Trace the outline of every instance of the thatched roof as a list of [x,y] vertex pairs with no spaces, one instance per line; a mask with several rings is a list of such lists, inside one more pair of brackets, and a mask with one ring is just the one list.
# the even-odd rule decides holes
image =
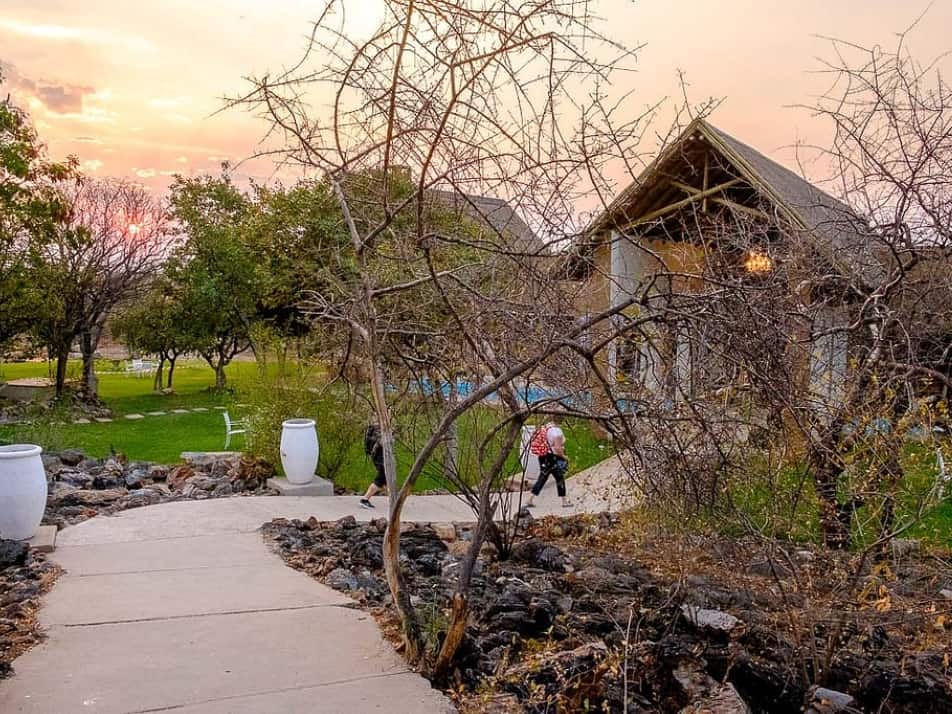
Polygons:
[[[484,239],[495,246],[521,253],[548,253],[544,244],[515,208],[504,199],[465,193],[457,189],[423,188],[422,193],[424,205],[429,208],[439,208],[469,219],[485,230]],[[370,206],[379,207],[384,185],[381,171],[361,171],[348,174],[343,189],[352,200],[356,199]],[[392,166],[389,171],[407,186],[407,190],[416,190],[416,185],[410,168],[403,166]],[[352,180],[358,182],[359,191],[351,189],[348,183]]]
[[511,249],[534,253],[542,249],[542,242],[518,212],[505,200],[493,197],[472,195],[454,191],[433,189],[427,192],[441,203],[485,226],[493,233],[512,241]]
[[802,232],[828,260],[846,272],[868,277],[878,272],[876,259],[865,237],[865,222],[847,205],[804,179],[792,171],[702,119],[696,119],[673,142],[593,221],[588,232],[589,236],[611,228],[623,229],[645,211],[646,202],[661,194],[675,165],[700,155],[697,146],[710,147],[754,193],[756,198],[772,205],[775,213],[793,230]]

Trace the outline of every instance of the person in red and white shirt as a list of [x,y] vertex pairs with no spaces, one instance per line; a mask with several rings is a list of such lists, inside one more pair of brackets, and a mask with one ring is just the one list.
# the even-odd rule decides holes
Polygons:
[[538,458],[540,469],[539,476],[532,488],[525,507],[534,507],[534,498],[539,495],[550,475],[554,477],[556,481],[557,492],[562,501],[563,507],[568,507],[572,505],[571,501],[567,498],[565,480],[569,465],[565,452],[565,436],[563,431],[556,422],[550,422],[536,429],[531,438],[529,448]]

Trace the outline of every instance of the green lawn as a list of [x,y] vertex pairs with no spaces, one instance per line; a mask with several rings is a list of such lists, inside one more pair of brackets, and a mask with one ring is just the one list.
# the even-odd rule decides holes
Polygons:
[[[152,378],[100,372],[100,396],[114,412],[114,422],[85,424],[59,423],[56,416],[39,424],[0,428],[0,442],[23,442],[39,444],[49,451],[78,447],[93,456],[104,456],[115,450],[134,460],[175,463],[182,451],[220,451],[224,445],[224,419],[216,406],[226,406],[233,418],[245,417],[260,387],[256,363],[240,362],[229,365],[226,374],[233,392],[222,394],[213,392],[214,376],[210,368],[201,361],[189,361],[176,366],[173,395],[163,395],[152,392]],[[338,457],[341,466],[333,474],[336,484],[361,492],[373,478],[374,468],[364,453],[361,435],[352,430],[345,440],[334,434],[350,406],[333,403],[312,409],[315,413],[287,414],[282,417],[305,415],[316,419],[322,443],[322,473],[331,458]],[[609,454],[606,443],[597,440],[587,424],[565,424],[573,473],[601,461]],[[491,410],[484,408],[473,412],[460,421],[461,460],[472,466],[473,439],[490,422]],[[49,376],[47,363],[0,363],[0,381],[26,377]],[[417,482],[417,491],[446,487],[439,464],[432,464]],[[412,462],[412,452],[402,444],[397,451],[399,471],[404,474]],[[151,416],[135,421],[124,419],[125,414],[145,414],[152,411],[166,411],[166,416]],[[169,413],[174,409],[192,409],[205,406],[210,411],[177,415]],[[231,448],[244,448],[244,436],[233,436]],[[70,363],[70,374],[78,375],[79,364]],[[517,471],[514,457],[507,468],[509,473]],[[401,432],[408,438],[413,428],[408,424]]]
[[[222,450],[224,443],[224,422],[222,414],[212,407],[225,405],[233,416],[240,415],[241,408],[235,406],[236,398],[228,394],[222,395],[209,391],[214,383],[214,375],[207,365],[194,361],[177,366],[175,373],[175,394],[165,395],[152,392],[152,379],[148,375],[143,377],[104,373],[100,377],[100,396],[114,412],[114,422],[105,424],[95,423],[84,425],[65,423],[42,423],[29,426],[0,427],[0,440],[38,443],[48,450],[79,448],[94,456],[107,455],[113,449],[124,453],[132,459],[169,463],[177,461],[182,451]],[[0,366],[0,379],[7,380],[25,377],[48,376],[46,363],[7,363]],[[227,371],[228,377],[237,386],[254,374],[255,364],[243,362],[230,365]],[[146,418],[138,421],[125,420],[125,414],[145,414],[151,411],[169,412],[166,416]],[[208,412],[176,415],[170,413],[172,409],[206,407]],[[242,436],[237,436],[234,443],[240,447]],[[71,371],[79,366],[70,364]]]

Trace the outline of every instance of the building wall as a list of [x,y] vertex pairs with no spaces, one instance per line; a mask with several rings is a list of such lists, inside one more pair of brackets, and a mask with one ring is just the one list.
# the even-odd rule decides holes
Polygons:
[[586,280],[577,288],[575,303],[577,312],[581,315],[596,313],[607,309],[610,304],[611,294],[609,275],[611,266],[611,259],[608,246],[601,243],[596,249],[593,257],[595,268]]
[[[595,267],[591,274],[576,290],[575,304],[577,313],[581,316],[591,315],[640,293],[645,287],[645,281],[652,273],[663,272],[698,274],[704,271],[706,255],[704,248],[686,242],[654,240],[640,240],[635,237],[606,232],[600,235],[593,256]],[[616,348],[614,344],[601,353],[599,361],[611,380],[615,381]],[[679,293],[701,290],[702,280],[675,276],[673,289]],[[596,341],[610,330],[609,325],[593,330],[591,340]],[[663,291],[669,289],[667,281],[656,285],[654,290]],[[633,306],[630,311],[635,312],[641,308]]]
[[[579,316],[586,316],[606,309],[643,290],[646,278],[658,271],[680,274],[672,278],[674,284],[669,286],[676,294],[703,290],[703,279],[685,276],[704,274],[707,255],[704,247],[681,241],[638,240],[630,237],[602,235],[594,254],[595,271],[576,289],[576,308]],[[834,403],[841,398],[847,377],[847,343],[844,335],[816,337],[808,332],[803,335],[803,350],[792,358],[795,363],[802,364],[802,377],[818,400],[827,403]],[[653,390],[662,389],[668,378],[676,378],[689,389],[693,369],[692,360],[698,357],[692,354],[689,334],[672,335],[670,346],[663,339],[656,342],[669,351],[664,354],[641,354],[639,370],[641,386]],[[613,343],[600,353],[599,363],[611,382],[624,381],[615,373],[619,361],[619,344]],[[849,318],[842,310],[836,310],[833,314],[818,316],[817,332],[828,329],[833,324],[841,324]],[[593,343],[606,336],[611,327],[607,324],[592,332],[590,339]],[[634,306],[628,309],[629,314],[635,314],[644,307]],[[669,285],[658,283],[656,290],[667,290]],[[671,368],[677,370],[677,377],[670,373]]]

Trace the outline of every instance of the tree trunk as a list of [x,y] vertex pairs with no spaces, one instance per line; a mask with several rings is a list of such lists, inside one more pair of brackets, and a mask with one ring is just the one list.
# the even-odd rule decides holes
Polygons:
[[69,352],[70,345],[67,340],[66,343],[58,345],[56,352],[56,365],[55,388],[55,393],[57,397],[61,396],[64,390]]
[[249,346],[253,354],[259,375],[265,376],[267,372],[267,346],[262,340],[262,343],[257,343],[255,339],[249,338]]
[[435,682],[445,681],[456,653],[464,637],[468,621],[469,605],[468,597],[466,592],[455,591],[452,597],[450,615],[445,637],[432,671],[432,677]]
[[[389,516],[383,542],[383,562],[386,579],[402,626],[407,659],[411,662],[417,662],[423,653],[422,638],[418,621],[413,607],[400,564],[400,528],[402,508],[400,504],[394,445],[394,431],[389,406],[386,400],[386,385],[384,367],[375,357],[371,363],[371,384],[380,437],[380,445],[384,458],[384,467],[389,497]],[[369,353],[376,354],[375,346],[371,343]]]
[[215,373],[215,387],[216,391],[224,391],[226,384],[225,368],[228,363],[224,354],[224,347],[220,344],[215,348],[215,352],[201,353],[203,357]]
[[153,380],[153,390],[157,392],[161,390],[163,382],[163,371],[166,358],[164,355],[160,355],[160,359]]
[[288,355],[290,347],[289,346],[288,341],[284,341],[277,356],[279,366],[278,371],[280,376],[285,376],[287,373]]
[[88,398],[98,398],[98,377],[95,371],[95,354],[101,334],[102,328],[94,325],[91,329],[83,331],[80,336],[80,345],[83,365],[82,388]]
[[416,613],[410,599],[410,594],[405,584],[405,579],[400,564],[400,512],[391,510],[383,542],[383,562],[386,579],[398,614],[400,618],[403,632],[406,658],[412,663],[418,662],[423,654],[422,638]]
[[216,391],[224,391],[226,387],[226,380],[225,369],[232,359],[238,352],[238,338],[231,338],[230,342],[220,341],[217,347],[217,366],[215,367],[216,375]]
[[[499,535],[495,521],[496,517],[496,507],[500,505],[500,501],[492,502],[493,485],[500,475],[521,431],[522,421],[516,420],[511,424],[507,440],[499,451],[492,467],[487,471],[482,471],[477,512],[477,526],[468,550],[460,563],[460,574],[452,600],[450,617],[447,630],[433,668],[433,679],[440,680],[446,677],[455,658],[458,649],[463,640],[468,622],[469,606],[468,594],[477,559],[483,543],[487,536]],[[498,552],[503,553],[504,549],[500,547]],[[476,460],[482,461],[480,454]]]
[[173,386],[173,374],[175,367],[177,356],[173,357],[169,357],[169,369],[167,375],[167,382],[166,387],[171,390]]
[[817,494],[819,501],[819,520],[824,543],[828,548],[841,550],[849,547],[853,504],[844,505],[839,502],[838,486],[841,472],[840,465],[814,451],[811,465]]
[[468,594],[476,562],[488,528],[493,520],[493,511],[489,502],[489,493],[490,483],[484,483],[481,488],[477,527],[468,550],[461,563],[458,583],[452,598],[451,609],[447,630],[434,665],[432,673],[434,680],[439,681],[444,679],[448,673],[457,651],[464,638],[468,622],[469,606]]
[[220,391],[224,389],[225,383],[224,366],[221,359],[216,360],[211,353],[201,352],[202,356],[206,362],[213,370],[215,374],[215,389]]

